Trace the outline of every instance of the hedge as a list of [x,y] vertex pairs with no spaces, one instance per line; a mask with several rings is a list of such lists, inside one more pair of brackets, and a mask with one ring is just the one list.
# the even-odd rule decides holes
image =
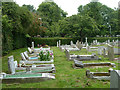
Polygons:
[[[29,39],[32,39],[28,41],[32,42],[33,40],[35,44],[36,47],[38,43],[40,45],[45,44],[51,46],[56,46],[57,45],[57,41],[61,40],[61,44],[70,44],[70,40],[71,42],[72,38],[61,38],[63,37],[57,38],[44,38],[34,37]],[[31,44],[32,43],[30,43],[30,44]]]
[[[71,38],[59,37],[46,38],[32,37],[26,37],[24,34],[16,33],[14,34],[13,35],[13,36],[8,35],[10,34],[4,34],[6,35],[2,42],[2,54],[4,55],[11,51],[11,50],[20,48],[27,47],[25,46],[31,47],[32,40],[35,44],[36,47],[38,43],[40,45],[41,45],[45,44],[51,46],[55,46],[57,45],[57,41],[61,40],[61,44],[66,45],[64,44],[68,44],[69,45],[71,40],[72,41],[74,42],[72,43],[76,43],[77,40],[80,40],[80,37]],[[98,40],[98,42],[104,42],[109,39],[110,41],[114,40],[118,40],[116,39],[120,40],[120,37],[88,37],[88,42],[90,43],[94,41],[92,40]],[[83,42],[85,42],[85,39],[83,39]]]
[[4,38],[2,38],[2,54],[3,56],[7,54],[11,51],[17,49],[25,47],[27,47],[27,42],[28,44],[26,36],[24,34],[18,33],[12,33],[8,34],[10,33],[6,33],[2,35],[4,35]]
[[[55,37],[49,38],[41,38],[37,37],[34,37],[30,38],[26,41],[30,42],[28,44],[28,46],[32,46],[31,45],[32,40],[35,44],[36,47],[38,43],[40,45],[45,44],[51,46],[56,46],[57,45],[57,41],[61,40],[61,44],[65,45],[66,44],[70,44],[70,41],[73,41],[73,43],[76,43],[77,40],[80,40],[80,37],[72,38],[56,37],[54,38]],[[104,42],[109,39],[110,41],[114,40],[118,40],[116,39],[120,40],[120,37],[88,37],[88,42],[90,43],[94,41],[92,40],[98,40],[98,42]],[[83,42],[85,42],[85,39],[83,39]]]

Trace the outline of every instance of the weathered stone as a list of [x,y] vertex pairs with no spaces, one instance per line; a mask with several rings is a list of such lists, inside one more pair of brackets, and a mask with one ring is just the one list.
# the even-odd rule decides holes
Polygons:
[[110,80],[110,72],[112,71],[104,72],[90,72],[90,70],[86,70],[86,76],[89,78],[101,80]]
[[32,42],[32,48],[34,48],[34,42]]
[[120,89],[120,70],[112,70],[110,73],[111,78],[110,79],[110,88],[116,88]]
[[108,44],[108,54],[109,60],[114,60],[114,53],[113,46],[112,46]]
[[11,74],[15,74],[15,69],[14,60],[13,56],[9,56],[11,57],[8,57],[8,69]]
[[21,73],[18,72],[18,73],[14,75],[8,74],[6,74],[6,77],[2,78],[2,83],[27,83],[31,82],[31,83],[35,82],[39,82],[51,79],[55,79],[55,74],[49,73],[35,73],[37,74],[31,73],[23,73],[19,72]]
[[97,67],[95,66],[99,67],[103,67],[108,66],[106,67],[110,66],[108,67],[113,67],[117,66],[113,63],[107,62],[95,63],[82,63],[81,61],[75,60],[74,61],[74,67],[77,68],[90,67]]
[[80,61],[84,60],[82,61],[91,60],[95,60],[102,59],[100,58],[94,54],[90,55],[70,55],[68,50],[66,50],[66,55],[69,61],[70,60],[74,60],[75,59]]

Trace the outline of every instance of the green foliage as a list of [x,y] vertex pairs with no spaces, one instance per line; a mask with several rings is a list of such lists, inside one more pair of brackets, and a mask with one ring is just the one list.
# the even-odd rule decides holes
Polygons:
[[33,5],[27,5],[23,4],[25,5],[21,6],[26,8],[31,12],[36,12],[36,10],[35,10]]
[[50,56],[50,52],[49,51],[46,53],[45,54],[42,50],[39,54],[40,58],[39,57],[40,61],[50,61],[51,57]]
[[58,6],[55,2],[51,1],[48,0],[48,1],[43,2],[40,4],[38,9],[36,10],[38,11],[40,16],[41,16],[43,24],[43,26],[47,28],[48,30],[49,31],[45,33],[47,34],[46,37],[47,35],[51,36],[55,36],[58,34],[56,32],[60,30],[56,27],[59,25],[54,26],[57,22],[65,17],[66,17],[67,13],[68,12],[65,12],[59,7]]
[[[78,8],[78,11],[80,15],[87,15],[94,19],[96,23],[96,24],[100,30],[98,33],[95,34],[102,35],[109,34],[109,35],[112,34],[113,35],[118,34],[114,32],[116,32],[118,27],[117,25],[118,21],[117,17],[118,13],[117,15],[118,10],[117,9],[115,10],[111,9],[113,8],[106,7],[108,6],[101,4],[103,3],[97,2],[90,2],[92,3],[88,3],[88,4],[84,6],[80,5]],[[111,33],[110,32],[110,28],[111,30]],[[110,27],[108,26],[111,26],[111,28]]]
[[62,37],[66,36],[67,37],[72,36],[70,37],[74,37],[78,36],[76,37],[80,36],[81,38],[81,42],[82,40],[82,39],[86,37],[87,36],[91,36],[95,34],[97,32],[98,32],[99,29],[98,28],[95,21],[91,17],[87,16],[83,15],[85,16],[79,15],[74,15],[72,16],[62,20],[59,20],[58,24],[60,25],[60,33]]
[[33,17],[32,23],[30,25],[28,29],[28,31],[27,31],[30,36],[35,36],[40,35],[41,37],[45,36],[45,34],[46,30],[48,29],[41,25],[43,24],[41,20],[40,21],[40,16],[35,13],[32,13]]
[[13,29],[11,21],[9,20],[7,15],[3,15],[2,18],[2,53],[3,55],[8,53],[9,51],[13,49],[13,44],[12,31],[12,27]]
[[3,55],[6,54],[12,50],[15,49],[27,46],[26,38],[25,36],[27,32],[27,30],[30,24],[32,19],[32,15],[31,14],[27,9],[28,8],[20,7],[15,3],[13,2],[5,2],[7,3],[2,3],[2,15],[3,13],[2,20],[2,43],[3,43],[2,45]]

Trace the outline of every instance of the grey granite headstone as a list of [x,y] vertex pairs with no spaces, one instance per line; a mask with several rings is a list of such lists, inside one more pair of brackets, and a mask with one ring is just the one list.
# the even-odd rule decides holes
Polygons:
[[112,70],[110,73],[110,77],[111,75],[110,80],[110,88],[118,88],[118,90],[120,90],[120,70]]
[[108,54],[109,60],[114,60],[114,51],[113,46],[112,46],[108,44]]

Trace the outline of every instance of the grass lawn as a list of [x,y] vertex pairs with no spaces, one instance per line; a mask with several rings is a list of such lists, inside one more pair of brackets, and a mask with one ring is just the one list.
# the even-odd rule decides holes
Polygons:
[[[54,53],[54,62],[56,70],[55,77],[57,78],[54,80],[48,80],[43,82],[35,83],[27,83],[21,84],[23,83],[11,84],[2,84],[2,87],[5,88],[110,88],[110,81],[106,81],[104,80],[100,81],[95,79],[90,79],[86,77],[86,73],[85,73],[87,69],[90,69],[90,71],[99,71],[108,72],[108,69],[111,67],[97,68],[89,68],[77,69],[73,69],[72,67],[73,61],[68,61],[66,57],[64,52],[60,51],[60,49],[56,47],[51,47],[51,51],[52,49]],[[26,48],[21,48],[23,49],[18,49],[13,51],[7,55],[2,58],[2,68],[3,72],[9,73],[8,72],[8,65],[7,60],[8,56],[13,55],[14,55],[15,60],[20,61],[18,60],[22,60],[21,59],[20,53],[25,51],[26,50],[28,49]],[[84,61],[87,62],[104,62],[108,61],[109,62],[108,58],[105,58],[104,60],[103,56],[101,61]],[[112,68],[114,69],[118,69],[118,62],[116,61],[111,61],[116,64],[116,68]],[[75,51],[76,55],[78,53],[80,53]],[[83,53],[85,52],[83,49]]]

